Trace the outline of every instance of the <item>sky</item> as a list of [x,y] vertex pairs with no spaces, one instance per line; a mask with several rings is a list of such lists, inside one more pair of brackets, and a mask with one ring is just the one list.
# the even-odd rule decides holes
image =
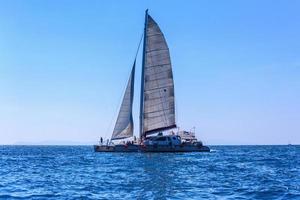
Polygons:
[[[44,143],[65,144],[92,144],[97,142],[101,136],[106,138],[110,137],[130,72],[139,41],[143,31],[145,9],[149,8],[149,13],[157,22],[164,33],[170,49],[175,85],[177,123],[180,129],[189,130],[195,126],[197,135],[206,145],[221,144],[300,144],[300,1],[263,1],[259,0],[245,1],[139,1],[130,1],[92,0],[88,1],[58,0],[17,0],[9,1],[0,0],[0,144],[16,144],[25,143],[40,144]],[[138,56],[136,72],[134,108],[135,134],[138,135],[139,98],[141,65],[141,51]]]

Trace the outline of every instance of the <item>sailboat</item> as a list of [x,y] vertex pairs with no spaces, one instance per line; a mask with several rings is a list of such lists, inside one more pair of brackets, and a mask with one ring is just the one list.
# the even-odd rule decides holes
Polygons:
[[148,13],[146,9],[145,18],[145,24],[143,38],[143,44],[141,85],[139,127],[139,139],[137,140],[135,136],[133,141],[114,144],[115,141],[127,139],[133,137],[134,127],[132,110],[133,106],[134,90],[134,82],[136,61],[134,61],[131,72],[123,98],[119,112],[111,138],[111,140],[104,144],[102,138],[99,145],[94,145],[95,152],[210,152],[209,147],[203,145],[202,142],[197,140],[194,132],[180,131],[174,132],[177,128],[175,117],[175,99],[173,75],[169,49],[164,36],[160,28],[153,18]]

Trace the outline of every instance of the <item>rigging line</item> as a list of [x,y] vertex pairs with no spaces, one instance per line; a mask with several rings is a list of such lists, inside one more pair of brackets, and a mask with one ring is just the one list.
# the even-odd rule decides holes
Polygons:
[[144,33],[142,33],[138,46],[135,56],[135,59],[133,60],[136,60],[140,47],[141,43],[143,39]]
[[[106,132],[105,135],[105,139],[109,133],[109,132],[111,128],[112,133],[111,134],[111,138],[110,136],[109,143],[112,139],[112,135],[114,131],[115,127],[115,126],[112,129],[112,123],[115,122],[115,125],[116,125],[119,115],[121,107],[123,102],[123,98],[126,92],[127,86],[127,84],[128,80],[126,80],[125,84],[125,88],[122,90],[125,91],[121,93],[119,98],[118,99],[118,104],[119,106],[115,108],[115,110],[108,127]],[[130,69],[130,73],[131,75],[131,71]]]
[[106,139],[109,134],[109,131],[112,131],[111,135],[109,139],[109,143],[111,140],[111,138],[115,128],[115,125],[112,129],[112,126],[113,122],[117,123],[118,117],[121,107],[126,90],[127,86],[127,84],[128,80],[126,80],[125,84],[125,88],[123,90],[124,92],[121,93],[118,99],[118,104],[119,106],[115,108],[115,110],[114,111],[108,127],[105,133],[105,137]]
[[[116,118],[116,115],[118,115],[118,109],[120,109],[122,98],[124,95],[125,94],[121,94],[119,98],[119,102],[118,100],[119,104],[118,103],[119,107],[116,107],[116,109],[113,116],[112,117],[108,127],[105,134],[105,139],[109,134],[109,132],[112,127],[112,124],[115,120],[115,124],[116,123],[118,116]],[[135,55],[135,59],[133,60],[136,60],[139,50],[141,43],[141,42],[143,38],[144,33],[142,33],[141,38],[139,42],[137,50]],[[127,87],[126,83],[125,82],[126,87],[125,85],[125,91]],[[131,75],[131,70],[133,69],[130,69],[130,73]],[[111,138],[110,139],[111,141]]]

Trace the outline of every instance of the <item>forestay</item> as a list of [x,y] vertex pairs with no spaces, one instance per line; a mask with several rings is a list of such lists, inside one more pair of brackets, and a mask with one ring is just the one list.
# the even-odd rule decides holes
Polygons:
[[176,127],[175,120],[174,90],[173,76],[169,51],[166,41],[157,23],[153,20],[151,16],[146,15],[146,26],[144,56],[144,77],[142,77],[144,81],[143,113],[142,114],[143,136]]
[[134,63],[128,83],[126,89],[121,106],[116,123],[113,132],[111,140],[122,139],[127,138],[133,136],[133,130],[134,126],[133,124],[132,109],[134,93],[134,87],[135,61]]

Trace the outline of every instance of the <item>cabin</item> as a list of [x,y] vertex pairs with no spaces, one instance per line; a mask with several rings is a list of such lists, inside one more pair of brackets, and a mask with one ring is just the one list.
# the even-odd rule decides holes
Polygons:
[[175,145],[179,145],[181,144],[181,140],[180,136],[176,135],[157,135],[159,136],[155,136],[147,137],[144,142],[145,145],[164,145],[164,146],[168,145],[172,146]]

